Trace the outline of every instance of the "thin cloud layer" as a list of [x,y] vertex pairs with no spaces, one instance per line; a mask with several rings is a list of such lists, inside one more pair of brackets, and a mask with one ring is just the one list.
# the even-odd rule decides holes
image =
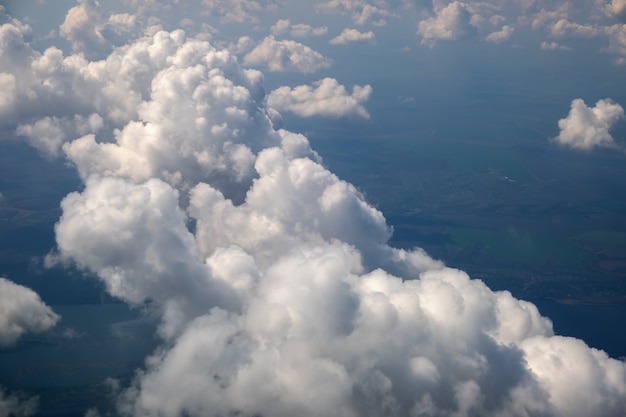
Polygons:
[[615,148],[617,145],[609,131],[614,124],[624,117],[624,109],[618,104],[613,102],[609,99],[599,100],[594,107],[588,107],[582,99],[574,99],[571,104],[570,112],[566,118],[559,120],[558,124],[560,129],[560,134],[554,139],[559,144],[581,150],[590,150],[595,147],[608,147]]
[[[421,248],[397,249],[388,244],[393,231],[383,216],[357,189],[328,170],[303,135],[280,129],[276,108],[306,115],[367,114],[361,104],[371,95],[371,86],[355,87],[350,95],[335,79],[326,78],[312,86],[282,87],[265,96],[261,72],[244,68],[230,52],[180,30],[147,32],[99,60],[53,48],[38,53],[25,39],[25,28],[10,22],[0,27],[0,37],[15,47],[2,49],[0,82],[8,88],[0,112],[1,120],[18,120],[16,132],[49,156],[62,155],[77,169],[85,187],[64,197],[61,216],[55,227],[57,247],[47,262],[71,263],[101,280],[110,294],[132,305],[148,306],[161,318],[158,335],[162,343],[118,398],[119,413],[124,416],[179,415],[366,416],[411,415],[454,416],[623,416],[626,409],[626,365],[574,339],[554,336],[550,320],[543,318],[533,304],[515,299],[506,291],[493,292],[483,283],[428,256]],[[313,72],[328,67],[331,61],[301,43],[267,37],[243,58],[244,65],[258,65],[273,71]],[[468,7],[456,2],[443,6],[425,29],[435,39],[459,39],[479,24]],[[619,112],[613,103],[605,102],[587,110],[609,127]],[[345,2],[345,10],[365,11],[365,2]],[[486,25],[503,28],[502,18]]]
[[280,111],[291,112],[302,117],[319,116],[337,118],[345,116],[357,116],[369,119],[369,114],[361,104],[368,100],[372,92],[371,85],[359,86],[353,86],[352,93],[348,93],[345,87],[332,78],[324,78],[311,86],[303,85],[292,88],[284,86],[270,92],[267,98],[268,105]]

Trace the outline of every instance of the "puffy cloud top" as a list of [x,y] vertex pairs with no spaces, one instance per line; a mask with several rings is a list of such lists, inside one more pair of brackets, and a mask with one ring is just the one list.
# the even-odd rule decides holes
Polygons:
[[609,99],[599,100],[594,107],[588,107],[582,99],[573,99],[570,111],[566,118],[559,120],[558,124],[560,129],[560,134],[554,139],[559,143],[563,145],[582,150],[589,150],[595,147],[615,147],[616,143],[609,132],[610,129],[616,122],[624,117],[624,109],[618,104],[613,102]]
[[375,37],[374,32],[370,31],[362,33],[355,29],[345,28],[341,34],[336,37],[331,39],[329,42],[336,45],[340,44],[357,43],[364,43],[373,42]]
[[[96,60],[77,53],[66,55],[57,48],[36,52],[24,38],[24,28],[10,22],[0,27],[0,84],[5,92],[0,105],[0,119],[14,121],[16,131],[44,153],[64,155],[79,171],[85,188],[67,195],[61,204],[63,212],[56,226],[57,251],[48,260],[70,262],[100,279],[112,295],[132,305],[150,305],[160,316],[159,336],[163,342],[117,399],[121,416],[185,415],[360,416],[417,415],[448,416],[623,416],[626,408],[626,364],[578,341],[553,335],[551,323],[532,304],[515,299],[509,292],[494,292],[462,271],[447,267],[418,248],[403,250],[388,245],[392,230],[381,212],[367,202],[358,189],[326,169],[305,136],[277,128],[280,118],[273,107],[303,115],[367,114],[361,105],[371,94],[371,86],[354,87],[351,94],[333,78],[325,78],[312,86],[282,87],[265,96],[260,72],[242,68],[233,54],[182,31],[150,31]],[[244,65],[262,65],[272,71],[314,72],[330,65],[328,58],[298,42],[267,37],[244,57]],[[591,109],[574,99],[570,116],[562,121],[560,137],[605,144],[609,127],[624,114],[620,106],[604,100]],[[459,1],[437,5],[436,16],[419,25],[423,39],[458,39],[470,35],[478,24],[504,29],[502,18],[482,24],[475,9]],[[0,296],[24,301],[0,303],[20,311],[20,329],[31,332],[51,326],[58,318],[30,291],[0,279]],[[204,6],[227,18],[229,4],[242,20],[261,3],[205,1]],[[360,0],[324,3],[361,16],[383,16],[382,9]]]
[[273,72],[284,72],[289,71],[307,74],[316,72],[321,69],[330,67],[332,61],[325,57],[318,52],[303,44],[290,40],[277,40],[272,36],[267,37],[245,56],[243,60],[244,64],[254,66],[262,66]]
[[418,26],[418,33],[423,38],[422,42],[431,42],[437,40],[456,40],[469,37],[476,32],[476,27],[471,24],[471,15],[467,8],[466,4],[458,1],[454,1],[437,12],[436,16],[420,22]]
[[17,284],[4,278],[0,277],[0,346],[13,344],[24,334],[30,332],[36,333],[44,331],[55,325],[58,321],[61,318],[51,310],[40,298],[35,292],[28,288]]
[[345,87],[332,78],[325,78],[315,83],[313,87],[304,85],[293,88],[284,86],[272,91],[267,98],[268,105],[280,111],[292,112],[302,117],[321,116],[337,118],[348,115],[354,115],[369,119],[369,115],[361,103],[368,100],[372,90],[371,86],[354,86],[351,95],[347,92]]

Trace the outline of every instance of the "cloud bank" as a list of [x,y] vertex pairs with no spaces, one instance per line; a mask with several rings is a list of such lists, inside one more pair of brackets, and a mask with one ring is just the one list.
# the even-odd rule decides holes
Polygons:
[[[550,321],[540,316],[534,304],[515,299],[506,291],[495,292],[462,271],[447,267],[418,248],[403,250],[388,245],[393,231],[381,213],[354,187],[328,170],[303,135],[278,128],[275,106],[306,115],[364,111],[360,105],[371,93],[369,86],[354,88],[350,96],[335,79],[327,78],[312,86],[278,89],[265,97],[261,72],[242,67],[231,53],[180,30],[149,32],[99,59],[51,48],[39,53],[24,39],[24,29],[11,22],[0,27],[0,38],[13,46],[2,50],[0,81],[7,91],[0,108],[0,120],[19,120],[18,133],[47,155],[63,157],[78,170],[85,187],[66,196],[61,203],[62,214],[55,228],[57,247],[47,262],[71,263],[101,279],[109,293],[131,305],[149,307],[161,317],[158,334],[162,343],[118,398],[118,412],[125,416],[235,415],[244,416],[471,416],[623,416],[626,411],[626,364],[577,340],[554,335]],[[327,59],[304,45],[267,37],[244,57],[244,65],[262,65],[272,71],[312,72],[330,65]],[[459,39],[472,31],[468,7],[456,2],[444,7],[422,30],[432,39]],[[617,106],[604,101],[591,110],[577,101],[563,128],[580,119],[600,130],[618,117]],[[365,12],[362,2],[345,2],[344,9]]]
[[554,139],[559,144],[581,150],[590,150],[596,147],[605,147],[614,148],[618,146],[609,132],[610,128],[617,122],[624,117],[624,109],[618,104],[613,102],[609,99],[599,100],[594,107],[588,107],[582,99],[574,99],[571,104],[570,112],[566,118],[559,120],[558,124],[560,129],[560,134]]

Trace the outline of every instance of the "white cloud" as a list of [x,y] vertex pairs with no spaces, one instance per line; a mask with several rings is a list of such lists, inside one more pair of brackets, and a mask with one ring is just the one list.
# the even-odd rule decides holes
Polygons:
[[608,52],[613,53],[619,55],[616,62],[622,64],[626,63],[626,24],[616,24],[604,29],[608,37],[609,41],[609,46],[607,49]]
[[38,333],[47,330],[56,324],[59,318],[40,298],[38,294],[26,287],[17,284],[4,278],[0,277],[0,346],[13,344],[24,334],[30,332]]
[[597,28],[590,25],[584,25],[571,22],[565,19],[561,19],[552,25],[551,30],[551,35],[556,38],[594,38],[600,33]]
[[355,29],[345,28],[341,34],[336,37],[331,39],[329,43],[336,45],[343,44],[343,45],[351,43],[369,43],[374,42],[375,37],[374,32],[370,31],[362,33]]
[[45,117],[32,124],[18,125],[16,132],[18,135],[26,137],[31,145],[36,148],[44,155],[55,157],[59,156],[63,143],[69,139],[98,132],[103,126],[103,120],[98,114],[94,113],[86,118],[80,115],[75,115],[72,120],[54,117]]
[[589,150],[595,147],[613,147],[617,146],[613,138],[609,132],[610,128],[618,121],[624,117],[624,109],[618,104],[613,102],[609,99],[599,100],[594,107],[587,107],[582,99],[573,99],[570,111],[566,118],[559,120],[558,124],[560,129],[560,134],[554,139],[560,144],[574,148],[584,150]]
[[487,41],[495,43],[501,43],[509,40],[514,31],[512,27],[508,25],[504,25],[500,30],[490,33],[486,38]]
[[270,29],[273,35],[278,36],[288,33],[293,37],[302,38],[312,36],[319,36],[327,34],[328,30],[328,26],[314,27],[307,24],[300,23],[298,24],[291,24],[290,20],[286,19],[279,19]]
[[622,22],[626,21],[626,0],[612,0],[609,2],[604,4],[604,9],[606,14],[611,17],[616,19]]
[[104,21],[100,14],[100,4],[95,0],[78,0],[78,5],[69,9],[64,21],[60,27],[60,35],[68,40],[71,44],[74,52],[81,52],[90,57],[97,57],[106,56],[111,50],[113,46],[122,45],[132,36],[136,34],[139,28],[135,15],[125,14],[112,14]]
[[276,36],[282,35],[288,32],[290,27],[291,27],[291,23],[289,19],[279,19],[270,29],[271,33]]
[[375,5],[363,0],[330,0],[326,2],[317,4],[316,9],[323,12],[328,13],[349,14],[354,22],[359,25],[372,24],[376,26],[385,26],[388,18],[396,16],[391,10],[386,1],[377,1]]
[[471,22],[472,15],[468,10],[466,4],[458,1],[454,1],[437,12],[436,16],[420,21],[418,25],[418,34],[423,38],[421,43],[431,43],[436,40],[458,40],[472,36],[476,32],[476,28]]
[[272,35],[264,39],[250,52],[244,57],[243,61],[245,65],[258,66],[262,66],[273,72],[298,72],[306,74],[316,72],[321,69],[329,68],[331,64],[331,60],[318,52],[303,44],[290,40],[276,40]]
[[543,50],[570,50],[572,49],[568,47],[557,43],[558,42],[550,42],[542,41],[540,48]]
[[[160,334],[163,342],[119,398],[121,415],[164,415],[381,416],[386,415],[621,416],[626,406],[626,363],[612,359],[581,342],[554,336],[550,321],[540,316],[536,307],[505,292],[495,292],[463,272],[446,267],[419,248],[403,250],[389,246],[392,230],[381,213],[353,186],[326,169],[305,136],[275,128],[279,118],[269,105],[279,97],[302,113],[350,110],[359,114],[372,88],[358,87],[350,94],[333,79],[264,96],[261,73],[243,69],[232,54],[200,39],[189,39],[183,31],[155,32],[114,50],[100,62],[51,48],[42,54],[31,49],[18,25],[8,23],[0,28],[0,39],[10,41],[14,49],[2,51],[0,83],[6,88],[0,116],[13,121],[33,144],[52,153],[60,147],[79,172],[85,187],[65,197],[56,229],[57,251],[49,260],[71,262],[99,277],[110,293],[132,305],[148,302],[161,315]],[[266,38],[244,58],[245,65],[263,65],[275,71],[294,70],[307,73],[329,66],[329,60],[302,44]],[[444,7],[422,28],[435,39],[459,39],[473,31],[471,10],[456,1]],[[582,124],[602,136],[623,112],[619,106],[604,100],[591,110],[575,100],[561,135]],[[48,128],[55,133],[37,143],[36,138]],[[346,7],[365,10],[363,3],[348,2]]]
[[218,15],[223,23],[245,23],[243,22],[258,23],[257,13],[269,6],[261,2],[254,0],[202,0],[202,13],[206,15]]
[[270,93],[267,99],[268,105],[280,111],[288,111],[303,117],[319,116],[339,118],[345,116],[353,115],[369,119],[369,115],[361,103],[367,101],[372,91],[371,86],[353,86],[351,94],[347,92],[345,87],[332,78],[324,78],[311,86],[303,85],[292,88],[286,86],[280,87]]

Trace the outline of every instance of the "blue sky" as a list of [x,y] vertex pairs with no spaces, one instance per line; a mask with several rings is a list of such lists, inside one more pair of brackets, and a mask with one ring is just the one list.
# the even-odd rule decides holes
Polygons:
[[[485,129],[493,121],[510,120],[521,126],[532,125],[549,145],[578,151],[623,153],[626,47],[626,1],[573,3],[558,1],[378,1],[278,2],[207,0],[200,2],[139,0],[105,1],[5,1],[0,18],[0,123],[8,135],[35,148],[43,160],[72,166],[83,184],[60,201],[61,213],[54,229],[56,245],[44,255],[46,266],[77,269],[101,283],[110,296],[157,317],[155,335],[161,347],[149,356],[129,386],[117,386],[119,415],[372,416],[402,415],[451,416],[620,416],[626,409],[626,363],[575,339],[555,335],[550,320],[540,315],[536,307],[505,292],[495,292],[462,271],[429,256],[422,248],[400,249],[388,244],[393,228],[356,187],[330,172],[305,135],[334,124],[378,131],[435,130],[463,123],[466,129]],[[41,333],[62,325],[64,319],[33,291],[11,276],[0,279],[0,344],[11,347],[26,333]],[[0,406],[29,414],[34,406],[27,393],[19,397],[0,391]],[[93,417],[111,411],[92,408],[87,414]],[[493,95],[495,103],[471,98]]]

